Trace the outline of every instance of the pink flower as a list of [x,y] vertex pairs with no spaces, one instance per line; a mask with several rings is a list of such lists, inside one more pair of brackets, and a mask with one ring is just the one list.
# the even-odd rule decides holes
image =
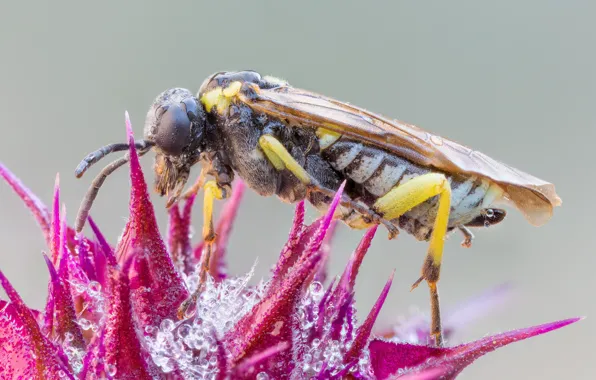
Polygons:
[[[123,234],[115,248],[110,245],[93,221],[89,220],[94,237],[78,235],[66,224],[65,211],[60,209],[58,180],[51,212],[6,168],[0,164],[0,174],[17,193],[34,215],[47,241],[48,251],[44,257],[50,273],[49,292],[45,309],[40,311],[29,309],[1,271],[0,282],[10,301],[0,301],[0,378],[71,379],[184,379],[379,378],[429,379],[454,377],[480,356],[510,343],[554,330],[577,321],[575,318],[490,336],[454,347],[438,348],[426,346],[426,324],[414,323],[386,328],[382,338],[372,334],[375,321],[390,289],[394,273],[387,273],[388,280],[365,320],[359,323],[356,318],[354,286],[360,265],[376,232],[376,227],[368,230],[340,276],[326,284],[326,268],[333,225],[332,216],[341,193],[340,189],[328,213],[311,225],[304,226],[304,203],[298,204],[289,237],[268,280],[254,287],[248,284],[252,272],[242,276],[230,276],[225,271],[226,245],[244,187],[237,182],[232,198],[227,203],[217,226],[218,234],[205,286],[196,303],[182,321],[177,318],[178,307],[198,287],[202,243],[194,247],[189,238],[190,218],[194,197],[170,209],[170,225],[165,242],[159,232],[145,182],[135,150],[131,148],[131,180],[130,217]],[[127,121],[128,141],[133,141],[131,126]]]

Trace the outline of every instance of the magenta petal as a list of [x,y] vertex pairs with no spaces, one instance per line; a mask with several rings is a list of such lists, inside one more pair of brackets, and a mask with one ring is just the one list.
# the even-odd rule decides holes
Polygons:
[[190,223],[192,207],[195,201],[196,195],[192,195],[184,204],[182,215],[179,211],[179,205],[175,204],[170,208],[169,213],[168,244],[170,253],[173,261],[178,270],[187,274],[191,273],[194,269],[194,261],[190,238]]
[[81,234],[77,234],[77,248],[79,261],[79,265],[81,269],[87,278],[91,281],[96,281],[98,280],[95,268],[93,264],[93,258],[92,253],[90,247],[90,242]]
[[336,311],[345,304],[347,298],[352,294],[355,281],[360,266],[366,253],[368,250],[377,230],[378,226],[374,226],[368,230],[360,242],[359,245],[352,255],[343,273],[331,298],[330,303],[334,304]]
[[51,238],[50,250],[51,254],[51,260],[52,264],[57,265],[60,254],[61,248],[61,236],[63,236],[61,229],[60,204],[60,198],[59,175],[57,175],[55,182],[54,193],[52,205],[52,215],[51,228],[50,232]]
[[104,366],[105,349],[104,340],[104,333],[95,338],[87,348],[86,356],[83,359],[83,363],[81,371],[79,374],[79,379],[91,379],[95,378],[99,379],[106,378],[106,369]]
[[356,331],[354,340],[349,350],[344,357],[344,362],[345,364],[358,359],[361,355],[362,351],[366,346],[369,340],[373,326],[389,292],[393,279],[395,270],[393,272],[385,285],[380,295],[363,323]]
[[314,278],[314,280],[323,283],[326,281],[328,274],[328,263],[330,256],[332,244],[332,241],[335,235],[337,228],[338,223],[335,219],[331,224],[323,242],[321,248],[321,260]]
[[[273,275],[271,281],[272,286],[278,284],[287,272],[290,267],[295,261],[298,255],[294,254],[294,252],[299,252],[298,245],[305,232],[304,220],[305,210],[305,206],[304,201],[300,201],[296,207],[292,227],[287,242],[282,249],[280,256],[273,271]],[[316,230],[312,224],[311,227],[312,233]]]
[[54,379],[65,378],[74,379],[68,366],[66,357],[60,348],[51,343],[42,333],[32,312],[23,302],[4,274],[0,270],[0,282],[11,302],[10,304],[5,304],[0,311],[0,378],[33,378]]
[[[224,338],[226,346],[231,355],[233,363],[237,363],[245,358],[282,342],[291,342],[292,338],[293,313],[302,290],[305,280],[313,277],[316,266],[320,259],[319,249],[330,224],[343,192],[343,184],[338,191],[327,213],[317,225],[317,230],[310,239],[304,250],[278,286],[270,286],[267,291],[265,297],[245,316],[237,323],[235,329],[230,331]],[[274,356],[277,363],[282,365],[270,369],[270,376],[281,377],[292,370],[294,365],[290,349],[279,353]]]
[[[143,274],[146,278],[139,281],[147,285],[142,288],[133,289],[132,298],[133,307],[135,314],[146,322],[150,321],[158,325],[163,318],[176,319],[176,311],[181,302],[188,297],[188,292],[178,272],[175,268],[159,232],[153,209],[135,148],[131,125],[127,113],[126,118],[127,132],[130,145],[129,153],[130,159],[131,194],[130,205],[130,215],[123,234],[116,251],[116,255],[121,265],[133,257],[146,261],[147,269]],[[138,272],[130,275],[137,276]]]
[[257,373],[267,370],[267,366],[263,365],[268,359],[289,348],[290,346],[288,342],[281,342],[260,352],[246,359],[245,359],[234,368],[235,376],[243,378],[251,378]]
[[24,186],[20,180],[1,163],[0,164],[0,175],[12,188],[23,201],[32,213],[40,226],[45,237],[47,243],[49,246],[51,241],[50,234],[50,216],[47,208],[28,188]]
[[449,348],[438,348],[401,343],[397,343],[380,340],[373,340],[369,345],[372,366],[375,376],[380,379],[384,379],[399,372],[403,375],[422,372],[440,368],[444,370],[441,375],[445,378],[453,378],[474,361],[485,354],[508,344],[552,331],[578,321],[581,318],[573,318],[532,327],[489,336],[476,341]]
[[55,336],[60,342],[64,341],[66,333],[71,334],[72,338],[71,345],[79,349],[85,349],[85,344],[82,333],[79,327],[76,323],[77,319],[76,314],[72,300],[70,290],[70,286],[68,281],[68,277],[64,277],[67,265],[65,264],[66,258],[62,257],[61,263],[61,277],[56,271],[49,258],[45,254],[44,256],[50,275],[52,298],[53,298],[55,307],[54,312],[55,314],[54,329],[52,336]]
[[105,335],[103,343],[105,347],[105,366],[107,374],[119,379],[133,379],[137,380],[150,379],[159,372],[153,367],[149,367],[150,360],[145,360],[141,344],[136,331],[130,303],[130,292],[127,277],[114,268],[109,268],[109,300],[108,315],[104,331]]
[[116,258],[114,254],[114,251],[105,238],[101,232],[97,225],[89,215],[87,220],[93,232],[96,237],[98,245],[102,252],[109,265],[116,265]]

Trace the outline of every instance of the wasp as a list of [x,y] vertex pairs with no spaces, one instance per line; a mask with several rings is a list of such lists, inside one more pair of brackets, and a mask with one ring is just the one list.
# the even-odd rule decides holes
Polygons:
[[[554,207],[562,204],[553,185],[495,160],[479,152],[404,122],[387,118],[350,104],[291,86],[285,81],[251,71],[215,73],[204,81],[197,95],[181,88],[170,89],[157,96],[147,114],[144,129],[144,139],[134,142],[139,154],[155,151],[155,190],[166,197],[169,206],[182,196],[192,166],[199,163],[203,169],[193,192],[202,187],[205,192],[203,236],[207,242],[215,239],[212,219],[213,203],[228,196],[235,176],[239,176],[248,186],[262,196],[276,195],[283,201],[291,203],[306,199],[317,209],[325,211],[342,182],[346,182],[344,194],[335,217],[356,230],[376,224],[386,225],[391,239],[401,230],[430,243],[420,276],[413,287],[426,280],[430,290],[431,306],[431,336],[438,347],[443,344],[438,288],[445,236],[449,231],[458,230],[464,234],[463,246],[470,246],[473,238],[470,228],[491,226],[503,221],[506,211],[492,206],[496,203],[510,204],[519,210],[532,225],[542,225],[551,218]],[[82,204],[77,218],[76,231],[82,229],[93,201],[102,183],[109,174],[128,161],[125,156],[106,166],[94,181]],[[128,149],[128,143],[107,145],[88,155],[78,166],[75,174],[79,177],[93,164],[109,153]]]

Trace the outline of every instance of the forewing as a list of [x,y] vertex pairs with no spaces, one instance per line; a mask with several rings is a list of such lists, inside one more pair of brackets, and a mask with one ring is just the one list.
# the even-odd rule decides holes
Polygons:
[[286,119],[293,124],[306,127],[324,128],[380,147],[420,165],[432,167],[448,173],[468,173],[487,178],[499,184],[506,191],[507,196],[532,224],[541,225],[550,219],[553,207],[562,204],[556,193],[554,185],[495,160],[483,154],[455,142],[427,132],[413,125],[396,120],[391,120],[361,108],[310,92],[287,86],[270,89],[253,88],[249,96],[242,92],[238,98],[256,111],[271,115],[282,120]]

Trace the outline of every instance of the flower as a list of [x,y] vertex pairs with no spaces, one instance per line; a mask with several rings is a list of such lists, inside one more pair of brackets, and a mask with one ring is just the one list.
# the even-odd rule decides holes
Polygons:
[[[73,379],[183,379],[358,378],[397,378],[420,379],[453,378],[480,356],[510,343],[554,330],[577,321],[575,318],[490,336],[458,346],[439,348],[426,345],[427,329],[419,320],[388,328],[377,338],[372,333],[374,323],[389,291],[394,273],[388,274],[387,282],[365,320],[359,323],[356,318],[354,287],[359,269],[377,229],[367,230],[340,277],[328,282],[326,265],[334,223],[332,218],[342,192],[340,188],[327,214],[310,225],[304,225],[304,203],[298,204],[290,234],[269,279],[255,286],[248,284],[252,271],[243,276],[229,276],[225,269],[226,245],[244,188],[243,183],[237,183],[217,225],[217,237],[206,274],[201,272],[204,244],[193,247],[190,239],[191,213],[194,196],[169,211],[169,227],[166,240],[159,233],[143,174],[134,147],[131,127],[127,117],[127,134],[131,143],[130,156],[131,188],[129,220],[117,245],[112,247],[93,220],[88,220],[94,236],[78,235],[67,225],[64,208],[60,209],[60,193],[57,179],[51,213],[7,168],[0,164],[0,174],[31,210],[47,240],[48,252],[44,256],[50,275],[47,303],[42,311],[29,309],[1,271],[0,281],[10,301],[0,301],[0,378]],[[177,316],[178,307],[198,288],[202,278],[206,278],[195,304],[180,321]]]

